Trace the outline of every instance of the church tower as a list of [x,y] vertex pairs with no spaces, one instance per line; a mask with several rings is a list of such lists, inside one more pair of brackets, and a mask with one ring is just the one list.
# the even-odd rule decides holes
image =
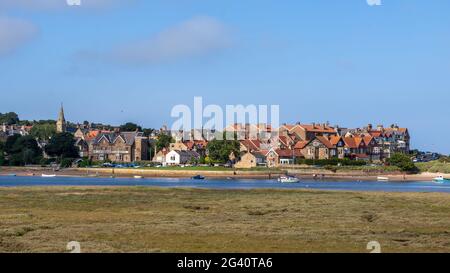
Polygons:
[[62,133],[66,132],[66,121],[65,119],[63,106],[61,103],[61,107],[58,119],[56,125],[57,134],[58,133]]

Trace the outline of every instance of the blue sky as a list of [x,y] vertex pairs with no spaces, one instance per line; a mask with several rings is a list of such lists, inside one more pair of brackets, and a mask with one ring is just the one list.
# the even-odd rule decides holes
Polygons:
[[450,113],[450,2],[446,0],[382,0],[382,6],[369,6],[365,0],[286,0],[282,1],[194,0],[128,0],[82,0],[81,7],[67,7],[64,0],[0,0],[0,112],[15,111],[24,119],[41,119],[56,118],[60,102],[64,102],[67,119],[78,123],[86,120],[115,124],[132,121],[147,127],[158,127],[172,122],[170,111],[175,104],[193,105],[193,96],[203,96],[205,104],[280,104],[281,120],[287,122],[326,122],[351,127],[372,123],[397,124],[410,128],[414,147],[450,153],[448,117]]

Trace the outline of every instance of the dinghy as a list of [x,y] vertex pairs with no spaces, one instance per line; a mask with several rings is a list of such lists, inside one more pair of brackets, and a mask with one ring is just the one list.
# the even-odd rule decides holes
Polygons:
[[205,177],[201,175],[196,175],[198,176],[193,176],[192,179],[197,180],[204,180],[205,178]]
[[57,176],[54,174],[49,175],[45,174],[43,174],[40,176],[47,178],[52,178]]
[[301,181],[296,177],[288,176],[285,176],[278,178],[278,181],[282,183],[298,183]]
[[450,180],[450,179],[448,179],[444,178],[441,174],[441,176],[439,176],[433,179],[434,182],[440,182],[438,183],[449,182]]

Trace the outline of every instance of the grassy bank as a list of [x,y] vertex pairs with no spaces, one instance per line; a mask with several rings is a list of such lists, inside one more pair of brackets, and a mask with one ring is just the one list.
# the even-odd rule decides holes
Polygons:
[[367,242],[375,240],[380,242],[384,252],[450,252],[450,194],[388,193],[358,193],[264,190],[242,191],[186,189],[122,188],[55,188],[0,188],[0,252],[63,252],[68,241],[80,241],[83,252],[366,252]]
[[422,172],[441,173],[450,174],[450,163],[443,162],[437,161],[430,161],[432,162],[420,163],[416,163],[416,165],[420,170]]

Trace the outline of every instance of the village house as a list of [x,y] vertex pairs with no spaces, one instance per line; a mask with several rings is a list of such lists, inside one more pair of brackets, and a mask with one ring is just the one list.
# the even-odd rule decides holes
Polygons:
[[76,138],[75,141],[75,145],[77,148],[79,155],[80,158],[89,157],[89,146],[88,142],[81,138]]
[[154,157],[153,156],[152,162],[160,164],[164,166],[166,165],[166,156],[170,151],[168,149],[164,148],[163,149],[157,152]]
[[236,136],[238,140],[257,140],[266,141],[272,138],[272,126],[265,123],[255,124],[241,124],[237,123],[229,126],[224,129],[224,132],[227,133],[227,136]]
[[314,139],[317,136],[326,136],[324,137],[334,136],[338,134],[335,128],[330,126],[327,124],[318,124],[314,123],[312,124],[304,124],[288,125],[284,125],[280,127],[279,132],[280,136],[288,136],[296,140],[301,141],[306,141]]
[[100,133],[89,145],[89,158],[94,161],[103,161],[108,160],[114,162],[126,162],[143,161],[148,160],[148,138],[144,137],[142,132],[123,132],[119,133]]
[[261,148],[261,141],[259,140],[241,140],[240,143],[240,150],[241,154],[250,152],[259,151]]
[[241,157],[240,161],[235,164],[234,167],[240,169],[247,169],[265,165],[266,161],[266,157],[265,155],[260,153],[261,152],[248,152],[241,156]]
[[297,143],[294,149],[303,155],[303,157],[307,159],[311,159],[320,160],[333,158],[338,156],[337,149],[336,145],[333,145],[330,140],[326,137],[322,136],[316,136],[313,140],[301,142]]
[[296,158],[299,158],[304,156],[299,151],[294,149],[290,150],[284,149],[286,150],[272,148],[272,149],[267,152],[265,156],[266,156],[266,160],[268,168],[269,167],[278,167],[282,165],[291,165],[295,163]]
[[165,161],[166,165],[171,166],[182,165],[194,163],[194,161],[198,161],[200,159],[200,155],[197,152],[193,151],[187,151],[173,150],[166,154],[166,156]]
[[15,135],[19,135],[24,136],[29,135],[33,127],[34,126],[16,125],[9,125],[3,124],[1,127],[0,134],[1,132],[0,138],[2,134],[4,138],[7,137]]

